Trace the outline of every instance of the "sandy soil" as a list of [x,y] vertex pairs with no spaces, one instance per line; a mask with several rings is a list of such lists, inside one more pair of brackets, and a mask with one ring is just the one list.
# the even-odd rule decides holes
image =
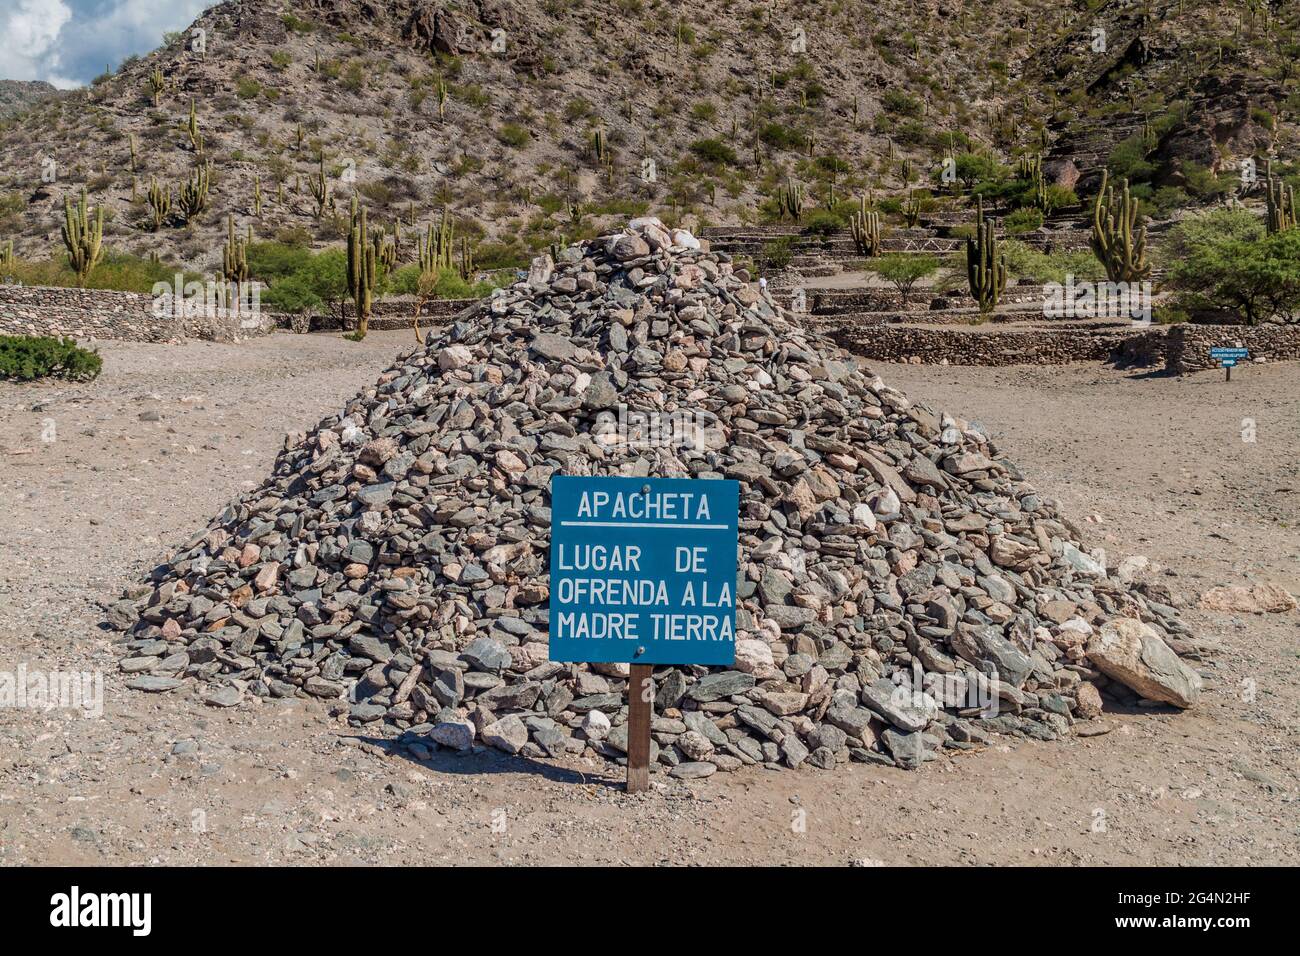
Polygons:
[[[1208,681],[1203,706],[1190,713],[1146,712],[1107,714],[1112,733],[1055,743],[1021,743],[935,761],[918,774],[857,764],[834,772],[745,770],[625,797],[605,766],[532,764],[485,752],[415,764],[335,721],[314,701],[247,702],[232,710],[213,710],[185,690],[158,698],[125,690],[99,607],[266,471],[287,430],[307,428],[365,384],[412,340],[397,332],[375,334],[359,346],[327,336],[282,336],[243,345],[104,345],[105,373],[91,386],[0,386],[0,671],[100,670],[105,675],[104,717],[0,708],[0,863],[518,863],[1257,864],[1300,864],[1300,614],[1249,616],[1187,612],[1200,636],[1220,646],[1200,667]],[[1229,386],[1213,371],[1175,380],[1087,366],[1000,369],[876,366],[886,379],[935,406],[973,417],[1116,558],[1139,552],[1157,564],[1156,577],[1187,597],[1218,584],[1268,580],[1300,592],[1300,364],[1240,369]],[[1244,419],[1254,419],[1255,442],[1243,441]]]

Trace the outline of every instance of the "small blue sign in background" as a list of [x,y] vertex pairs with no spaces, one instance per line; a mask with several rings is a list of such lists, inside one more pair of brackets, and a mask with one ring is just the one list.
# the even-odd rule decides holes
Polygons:
[[1248,349],[1236,347],[1215,347],[1210,350],[1210,357],[1222,367],[1234,367],[1240,361],[1249,357]]
[[734,664],[739,484],[731,480],[556,476],[552,477],[549,636],[551,661],[729,665]]

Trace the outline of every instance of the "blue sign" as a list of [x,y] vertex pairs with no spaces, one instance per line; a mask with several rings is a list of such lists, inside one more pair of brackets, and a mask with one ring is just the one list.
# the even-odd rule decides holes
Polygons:
[[1210,349],[1210,357],[1222,367],[1234,367],[1238,361],[1248,358],[1249,354],[1248,349],[1235,347],[1215,347]]
[[739,484],[731,480],[556,476],[552,477],[549,636],[551,661],[729,665],[734,664]]

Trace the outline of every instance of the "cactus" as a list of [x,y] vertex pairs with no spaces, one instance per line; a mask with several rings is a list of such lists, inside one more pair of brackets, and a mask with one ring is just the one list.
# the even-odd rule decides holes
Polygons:
[[9,240],[2,246],[0,246],[0,271],[10,270],[14,267],[15,261],[13,240]]
[[383,227],[377,227],[371,240],[380,277],[391,273],[396,264],[397,258],[397,247],[393,238],[387,235]]
[[1108,171],[1103,171],[1103,178],[1094,204],[1091,248],[1105,269],[1111,282],[1128,282],[1141,281],[1150,275],[1150,267],[1146,259],[1146,228],[1137,224],[1138,204],[1131,196],[1127,179],[1121,180],[1120,193],[1116,196],[1108,181]]
[[211,163],[206,163],[195,168],[192,178],[181,186],[178,196],[180,209],[187,220],[194,218],[206,209],[208,205]]
[[303,146],[304,134],[302,125],[300,122],[296,124],[295,134],[296,140],[296,150],[301,152]]
[[901,161],[900,168],[900,173],[904,186],[909,185],[913,180],[913,167],[911,157],[906,157]]
[[316,202],[316,218],[318,219],[322,216],[324,211],[331,202],[330,188],[324,170],[323,154],[319,159],[317,174],[309,179],[309,185],[312,195]]
[[260,180],[255,178],[252,204],[253,214],[260,219],[262,215],[263,203],[263,195]]
[[440,221],[437,225],[431,224],[427,227],[425,239],[421,240],[417,236],[417,256],[422,273],[435,273],[443,269],[451,269],[453,264],[453,224],[445,207]]
[[156,109],[160,104],[161,100],[161,96],[165,88],[165,79],[160,66],[156,66],[148,76],[148,80],[151,92],[152,104]]
[[439,74],[436,83],[436,90],[439,116],[440,120],[445,119],[445,111],[449,96],[448,89],[444,78]]
[[1033,192],[1033,205],[1045,214],[1049,212],[1049,202],[1043,170],[1041,154],[1023,155],[1019,161],[1018,178],[1027,181],[1031,185]]
[[74,208],[70,197],[65,195],[65,222],[62,229],[62,238],[68,253],[70,266],[77,273],[79,286],[84,287],[91,273],[102,257],[102,244],[104,209],[102,205],[98,206],[92,216],[88,205],[86,191],[83,186],[78,205]]
[[804,188],[801,184],[787,182],[785,186],[778,188],[778,204],[783,216],[787,214],[797,223],[801,220],[804,202]]
[[994,309],[1005,287],[1007,279],[1007,268],[1005,259],[1000,250],[992,219],[984,220],[982,197],[978,203],[974,237],[966,239],[966,252],[969,287],[972,295],[978,303],[981,315],[985,315]]
[[469,241],[467,237],[461,237],[461,252],[458,272],[463,281],[470,282],[476,270],[476,265],[472,251],[469,245]]
[[235,231],[233,217],[228,216],[228,236],[222,252],[222,274],[226,281],[235,285],[237,293],[242,285],[248,281],[249,273],[247,254],[248,240],[237,239]]
[[603,124],[596,127],[594,132],[592,141],[593,149],[593,153],[598,163],[604,163],[608,155],[608,145],[607,136]]
[[369,240],[365,207],[358,209],[354,200],[351,228],[348,235],[347,248],[347,279],[349,292],[353,299],[358,317],[358,327],[351,337],[358,342],[366,336],[372,306],[372,296],[376,281],[376,261],[375,248]]
[[1272,176],[1270,170],[1266,180],[1267,222],[1267,229],[1270,234],[1282,232],[1295,227],[1297,220],[1293,188],[1278,178]]
[[171,209],[172,193],[170,186],[160,186],[156,179],[152,175],[147,197],[152,216],[152,229],[156,232],[161,228]]
[[906,224],[908,228],[913,228],[917,227],[922,209],[922,203],[920,197],[915,189],[910,191],[908,199],[904,203],[902,209]]
[[130,168],[133,174],[137,172],[137,145],[136,138],[134,133],[129,133],[129,146]]
[[850,222],[850,232],[859,255],[869,258],[877,258],[881,253],[882,247],[880,214],[869,210],[869,199],[865,194],[860,200],[860,209],[852,215]]
[[204,151],[204,140],[197,117],[195,101],[191,96],[187,128],[187,132],[191,146],[196,154],[202,156]]

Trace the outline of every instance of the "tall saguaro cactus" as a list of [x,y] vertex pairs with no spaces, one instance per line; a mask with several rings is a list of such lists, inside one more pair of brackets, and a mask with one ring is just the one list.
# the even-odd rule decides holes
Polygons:
[[778,189],[778,204],[783,214],[788,214],[796,223],[800,222],[804,204],[804,189],[801,184],[788,182]]
[[226,281],[235,285],[237,294],[249,278],[249,270],[247,258],[248,240],[237,237],[232,216],[228,216],[228,236],[222,250],[223,266],[223,276]]
[[358,326],[352,337],[358,341],[364,338],[368,330],[368,322],[371,314],[373,292],[376,282],[376,259],[375,248],[369,239],[365,207],[358,208],[354,203],[351,227],[348,235],[347,250],[347,283],[357,311]]
[[74,208],[70,197],[65,196],[65,222],[62,229],[62,238],[68,251],[70,267],[77,273],[79,286],[84,287],[91,273],[102,257],[102,244],[104,209],[102,205],[96,207],[92,216],[88,205],[86,192],[83,187],[78,205]]
[[919,223],[920,216],[922,211],[922,201],[917,191],[914,189],[909,191],[909,196],[904,202],[902,208],[906,226],[909,228],[916,228]]
[[1092,233],[1090,243],[1093,251],[1105,269],[1110,282],[1132,282],[1144,280],[1150,275],[1150,267],[1146,257],[1146,228],[1137,224],[1138,202],[1131,196],[1127,179],[1121,179],[1120,193],[1116,194],[1108,181],[1108,172],[1104,171],[1101,185],[1094,204]]
[[196,111],[195,99],[191,98],[187,127],[187,132],[192,148],[197,155],[202,156],[204,152],[204,138],[200,129]]
[[155,177],[151,177],[147,197],[152,216],[152,229],[156,232],[161,228],[170,211],[172,199],[172,191],[169,185],[160,185]]
[[424,239],[417,238],[417,255],[422,274],[434,274],[443,269],[453,268],[453,232],[454,226],[447,210],[444,208],[440,222],[436,224],[429,224]]
[[206,209],[208,204],[211,166],[205,162],[202,166],[196,167],[190,179],[182,185],[179,191],[179,205],[182,212],[188,220],[196,217]]
[[1266,182],[1267,218],[1267,229],[1270,234],[1282,232],[1295,227],[1297,222],[1294,192],[1293,188],[1270,174]]
[[877,258],[882,252],[881,224],[880,213],[869,210],[868,196],[862,195],[859,208],[853,215],[850,221],[850,232],[857,251],[860,255],[870,258]]
[[974,236],[966,240],[966,253],[969,285],[971,293],[978,303],[982,315],[989,313],[995,308],[1007,282],[1007,267],[995,234],[993,219],[984,219],[982,199],[978,202]]
[[322,216],[325,209],[331,202],[330,191],[324,168],[324,160],[323,155],[319,159],[318,172],[309,179],[309,186],[316,203],[316,218],[318,219]]
[[150,88],[153,106],[156,108],[160,105],[162,94],[165,88],[165,79],[160,66],[156,66],[148,76],[148,80]]
[[3,246],[0,246],[0,270],[7,270],[12,269],[15,263],[14,246],[12,240],[8,240]]

